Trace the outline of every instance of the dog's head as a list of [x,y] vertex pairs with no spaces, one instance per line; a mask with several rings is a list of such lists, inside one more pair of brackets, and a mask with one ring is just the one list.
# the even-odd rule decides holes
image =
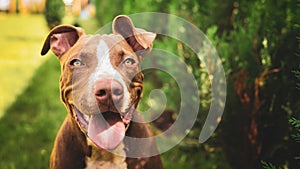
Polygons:
[[152,43],[155,38],[155,34],[135,27],[127,16],[117,16],[113,22],[113,34],[105,35],[86,35],[81,28],[66,25],[58,26],[51,30],[45,41],[41,54],[45,55],[50,48],[60,61],[62,72],[60,80],[61,98],[81,129],[96,146],[103,149],[114,149],[121,143],[125,135],[126,129],[130,122],[142,94],[143,84],[143,75],[140,69],[140,63],[143,58],[152,48]]

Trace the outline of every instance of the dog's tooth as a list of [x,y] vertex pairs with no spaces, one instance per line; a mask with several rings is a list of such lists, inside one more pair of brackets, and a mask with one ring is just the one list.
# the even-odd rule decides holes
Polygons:
[[83,115],[84,119],[87,121],[89,121],[90,117],[91,116],[85,115]]

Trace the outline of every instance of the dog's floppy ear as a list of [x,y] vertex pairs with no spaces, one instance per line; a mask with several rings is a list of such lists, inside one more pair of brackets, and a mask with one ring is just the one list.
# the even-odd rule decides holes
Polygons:
[[76,43],[80,36],[84,34],[84,31],[80,28],[69,25],[61,25],[56,27],[55,27],[51,30],[46,39],[43,46],[41,53],[41,55],[44,55],[51,49],[55,55],[59,57],[59,58],[65,53]]
[[156,34],[151,32],[148,32],[144,30],[139,28],[135,28],[130,18],[126,16],[122,15],[116,17],[113,21],[112,27],[114,35],[115,34],[119,34],[123,36],[123,37],[132,48],[137,54],[139,56],[143,56],[150,52],[152,48],[152,44],[156,36]]

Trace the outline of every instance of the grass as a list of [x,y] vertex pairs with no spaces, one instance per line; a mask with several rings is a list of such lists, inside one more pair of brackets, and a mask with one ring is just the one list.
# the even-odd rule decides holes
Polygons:
[[0,75],[1,79],[0,94],[0,142],[1,146],[0,151],[0,169],[29,168],[38,168],[36,169],[48,168],[50,150],[51,150],[54,137],[66,113],[64,108],[59,99],[58,78],[59,80],[59,63],[55,57],[40,57],[40,50],[48,29],[42,15],[12,15],[0,14],[0,20],[1,24],[0,31],[1,32],[0,41],[1,48],[0,53]]
[[3,116],[4,110],[15,100],[15,96],[21,93],[26,86],[28,81],[31,77],[36,68],[37,68],[44,59],[39,54],[41,47],[42,42],[47,31],[47,28],[43,16],[39,15],[9,15],[0,13],[0,19],[1,25],[0,30],[1,34],[0,39],[0,44],[1,48],[0,53],[0,76],[1,80],[0,91],[0,117]]
[[36,168],[37,169],[48,168],[50,154],[54,137],[66,114],[65,108],[61,103],[59,99],[59,89],[58,82],[60,69],[59,67],[59,63],[55,57],[52,57],[44,63],[36,72],[25,91],[17,97],[17,99],[11,107],[7,110],[5,114],[0,120],[0,142],[1,146],[0,155],[0,168],[9,169],[19,168],[28,169]]

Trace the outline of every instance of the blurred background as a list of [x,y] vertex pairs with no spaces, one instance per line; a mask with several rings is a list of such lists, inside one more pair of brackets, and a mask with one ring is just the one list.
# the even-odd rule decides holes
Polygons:
[[[63,0],[0,0],[0,141],[0,169],[7,169],[37,169],[48,168],[50,154],[55,136],[67,112],[59,99],[59,82],[60,66],[56,57],[50,53],[44,57],[40,57],[40,51],[44,40],[50,28],[61,23],[74,25],[83,27],[87,33],[94,33],[100,28],[111,21],[118,14],[132,14],[142,12],[163,12],[173,14],[186,19],[203,31],[216,48],[223,63],[227,80],[227,98],[225,110],[219,126],[211,138],[204,143],[200,144],[198,138],[209,108],[211,100],[211,86],[206,68],[193,51],[179,41],[163,36],[158,36],[153,47],[167,50],[179,56],[188,66],[189,71],[193,73],[198,83],[201,101],[197,120],[185,139],[172,149],[162,154],[163,163],[166,169],[196,168],[207,169],[231,169],[288,168],[293,169],[300,168],[300,134],[299,130],[300,126],[300,54],[299,47],[300,19],[299,0],[257,0],[253,1],[239,0],[226,0],[222,1],[208,0],[145,0],[141,1],[133,0]],[[149,92],[154,89],[161,89],[166,93],[168,101],[167,109],[161,118],[152,124],[154,131],[158,133],[164,130],[174,122],[178,113],[180,102],[179,91],[175,81],[167,73],[156,71],[146,71],[145,88],[144,98],[139,107],[142,111],[150,107],[148,96]],[[170,24],[167,20],[163,20],[163,24]],[[167,59],[162,63],[170,64]],[[162,22],[161,18],[157,18],[158,22]]]

